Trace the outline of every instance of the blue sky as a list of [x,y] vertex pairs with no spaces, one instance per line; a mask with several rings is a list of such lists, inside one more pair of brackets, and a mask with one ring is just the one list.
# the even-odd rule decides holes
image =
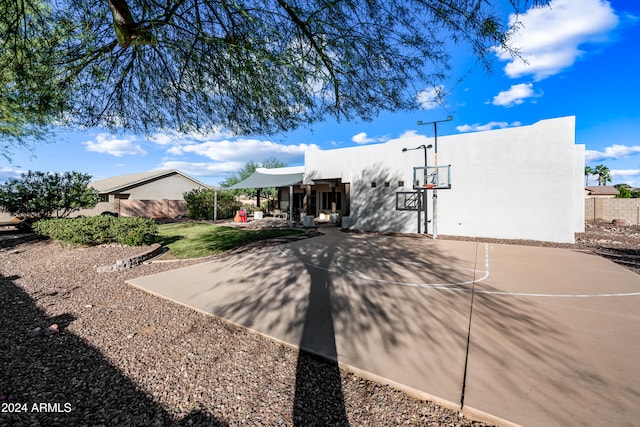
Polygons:
[[417,126],[418,119],[427,122],[453,116],[453,120],[438,126],[439,135],[453,134],[529,124],[548,118],[576,115],[576,143],[586,145],[586,165],[604,164],[612,170],[613,183],[626,183],[640,188],[640,19],[640,2],[633,0],[553,0],[550,7],[530,10],[518,17],[522,25],[512,44],[519,48],[527,63],[506,57],[495,51],[493,73],[483,70],[467,50],[456,48],[451,79],[439,88],[447,94],[442,104],[433,103],[432,88],[415,95],[424,103],[420,111],[382,114],[372,122],[337,122],[330,120],[283,135],[240,137],[228,134],[201,135],[189,138],[168,133],[157,134],[149,137],[138,135],[113,135],[100,128],[74,132],[59,128],[49,144],[36,144],[34,152],[16,151],[10,162],[0,158],[0,182],[27,170],[61,172],[74,170],[90,174],[96,179],[157,169],[176,168],[208,184],[215,185],[249,161],[260,162],[271,156],[291,166],[302,164],[304,151],[310,149],[329,149],[381,142],[415,132],[433,137],[431,126]]

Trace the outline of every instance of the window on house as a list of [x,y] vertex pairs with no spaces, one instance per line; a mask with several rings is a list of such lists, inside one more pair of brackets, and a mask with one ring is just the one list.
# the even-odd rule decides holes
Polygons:
[[398,183],[398,187],[404,187],[404,181],[399,181]]
[[390,182],[384,182],[384,187],[386,188],[390,187]]
[[377,187],[377,186],[376,182],[371,182],[371,188],[373,188]]

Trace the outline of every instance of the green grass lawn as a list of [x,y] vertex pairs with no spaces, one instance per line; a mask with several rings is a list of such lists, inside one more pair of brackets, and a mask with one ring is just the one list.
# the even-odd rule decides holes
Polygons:
[[159,234],[158,242],[169,249],[169,255],[181,259],[202,257],[220,253],[256,241],[272,238],[302,233],[298,230],[288,229],[247,230],[207,223],[190,222],[188,223],[178,223],[162,224],[158,226]]

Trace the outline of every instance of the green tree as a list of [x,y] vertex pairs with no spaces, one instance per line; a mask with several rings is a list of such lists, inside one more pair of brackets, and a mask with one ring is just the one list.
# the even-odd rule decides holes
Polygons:
[[597,165],[595,168],[595,173],[597,176],[598,181],[598,185],[608,185],[606,184],[612,181],[610,170],[607,166],[603,165]]
[[584,172],[585,174],[585,186],[588,186],[589,184],[589,177],[593,175],[595,175],[596,172],[595,169],[589,166],[585,166]]
[[[260,165],[259,163],[252,161],[248,161],[237,171],[229,174],[220,184],[222,188],[228,188],[248,178],[252,174],[253,174]],[[250,195],[251,197],[255,196],[255,191],[251,189],[245,190],[229,190],[237,194],[243,194]]]
[[[495,46],[516,54],[509,44],[511,30],[495,5],[499,0],[353,0],[331,1],[303,0],[154,0],[0,0],[0,59],[9,71],[3,77],[3,90],[17,90],[19,107],[33,111],[38,120],[22,122],[4,112],[0,121],[15,126],[9,133],[19,138],[24,127],[40,128],[50,123],[106,127],[146,133],[168,128],[184,131],[206,131],[223,128],[239,134],[280,132],[318,121],[329,115],[342,119],[360,118],[368,121],[384,110],[393,111],[418,108],[417,91],[440,85],[450,72],[452,43],[466,47],[489,70]],[[509,0],[516,12],[529,4],[546,5],[549,0]]]
[[619,194],[614,197],[618,198],[631,198],[632,196],[632,191],[633,189],[627,184],[622,183],[624,184],[617,184],[613,186],[619,191]]
[[[287,164],[279,160],[274,157],[269,157],[264,160],[261,164],[263,168],[279,168],[286,167]],[[277,189],[270,187],[268,188],[264,188],[260,190],[262,195],[266,196],[268,201],[268,205],[273,204],[278,195]]]
[[18,1],[0,0],[0,155],[8,159],[14,147],[28,147],[28,140],[43,140],[51,123],[62,120],[62,113],[68,110],[71,93],[63,81],[62,75],[56,70],[58,60],[51,53],[61,43],[62,27],[52,27],[48,21],[50,10],[41,0],[26,0]]
[[[216,215],[218,219],[232,218],[237,210],[241,208],[241,203],[237,201],[234,194],[228,191],[209,189],[195,189],[184,194],[184,199],[187,205],[187,217],[199,220],[213,220],[214,205],[217,205]],[[215,194],[217,191],[217,197]]]
[[[254,173],[259,167],[270,168],[276,168],[287,167],[286,163],[279,160],[274,157],[267,157],[261,164],[253,161],[249,161],[244,164],[241,169],[231,174],[220,183],[221,187],[228,188],[246,179]],[[240,189],[228,190],[237,195],[244,195],[250,198],[256,197],[258,189],[246,188],[248,189]],[[274,188],[260,188],[260,194],[265,196],[269,199],[273,200],[277,195],[277,190]]]
[[88,186],[92,176],[73,171],[61,174],[35,171],[30,171],[20,177],[11,179],[0,185],[0,209],[14,215],[26,216],[39,218],[60,217],[66,217],[77,210],[92,208],[99,202],[100,198],[96,190]]

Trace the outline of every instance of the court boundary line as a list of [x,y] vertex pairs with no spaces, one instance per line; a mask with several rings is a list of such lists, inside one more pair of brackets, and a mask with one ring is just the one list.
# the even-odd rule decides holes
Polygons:
[[[490,268],[489,243],[484,243],[485,249],[484,275],[480,278],[464,282],[452,283],[418,283],[397,281],[373,277],[350,270],[343,266],[340,262],[339,257],[336,257],[336,266],[346,274],[365,280],[381,283],[387,283],[392,285],[418,288],[433,289],[440,289],[455,292],[474,292],[477,294],[496,296],[532,298],[576,298],[580,299],[597,298],[628,297],[640,296],[640,291],[634,292],[603,293],[589,294],[582,294],[560,293],[556,294],[548,293],[522,292],[499,291],[476,289],[469,289],[467,286],[484,281],[490,276]],[[299,260],[304,265],[334,273],[338,270],[321,266],[313,263]],[[389,261],[419,264],[415,261],[400,261],[388,258],[378,258],[383,261]],[[281,256],[287,256],[281,246],[275,248],[280,252]],[[345,253],[342,251],[337,251],[341,254]],[[455,267],[444,267],[453,269]],[[390,238],[385,235],[385,239]]]

